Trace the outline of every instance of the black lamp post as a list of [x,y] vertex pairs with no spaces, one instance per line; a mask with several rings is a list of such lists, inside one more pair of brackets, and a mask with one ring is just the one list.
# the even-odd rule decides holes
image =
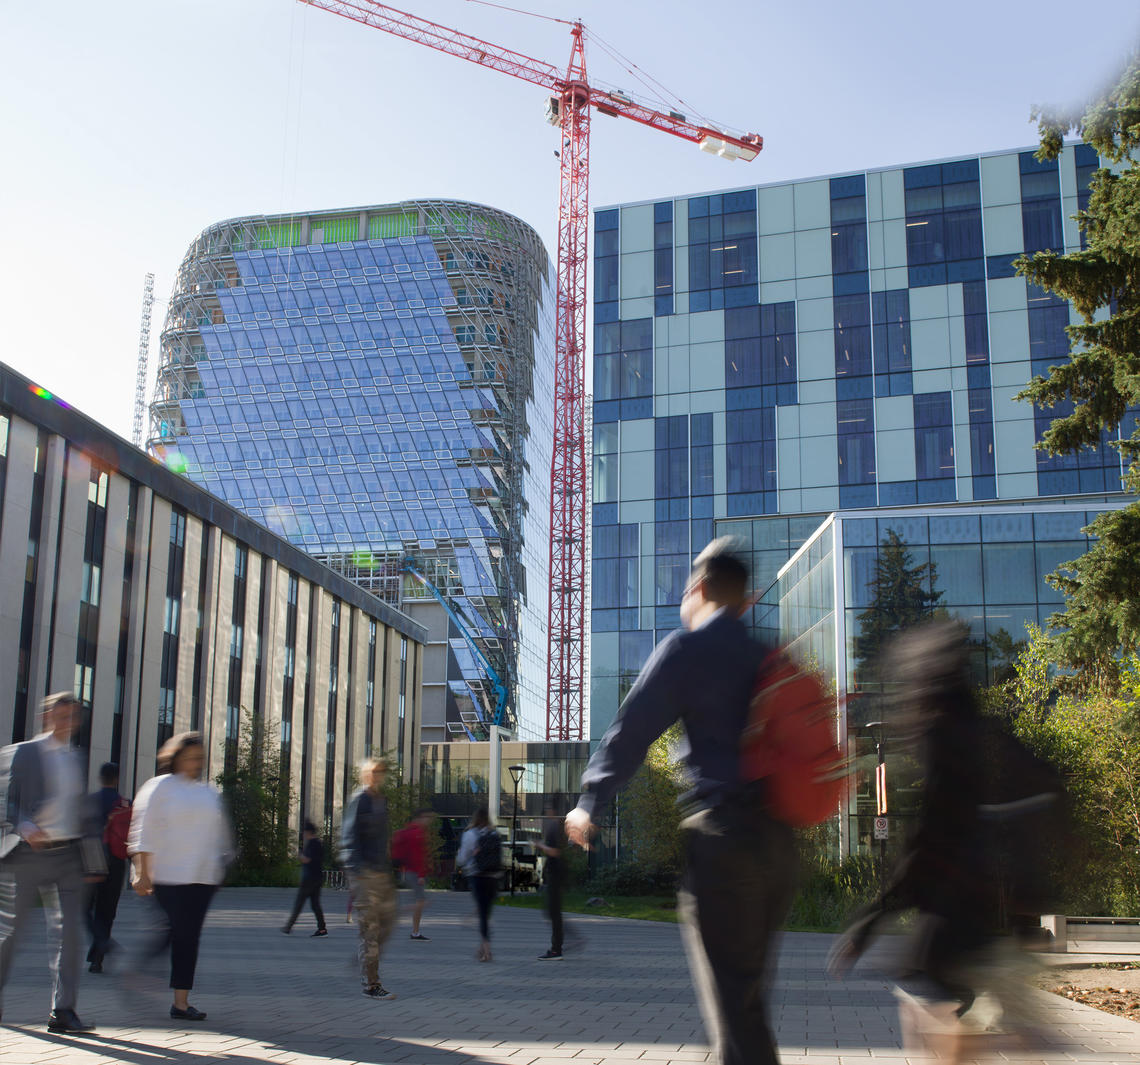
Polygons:
[[511,846],[510,895],[514,897],[517,861],[516,845],[517,831],[518,788],[527,767],[521,765],[513,765],[508,767],[514,784],[513,811],[511,837]]
[[[876,806],[876,818],[885,818],[887,814],[887,802],[885,760],[883,736],[884,721],[873,721],[866,724],[866,728],[879,730],[875,736],[876,750],[876,773],[875,784]],[[881,894],[885,889],[885,867],[886,837],[884,832],[879,839],[879,851],[880,863],[879,876]]]

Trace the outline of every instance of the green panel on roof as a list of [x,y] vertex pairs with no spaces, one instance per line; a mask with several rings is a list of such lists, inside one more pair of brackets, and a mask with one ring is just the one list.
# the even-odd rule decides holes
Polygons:
[[273,223],[257,226],[256,231],[257,246],[263,249],[282,247],[296,246],[301,243],[302,224],[298,219],[290,222]]
[[395,212],[370,216],[368,226],[368,239],[381,239],[416,235],[418,228],[418,215],[414,212]]
[[356,215],[347,217],[319,219],[311,220],[311,231],[314,243],[332,243],[357,241],[359,231],[359,219]]

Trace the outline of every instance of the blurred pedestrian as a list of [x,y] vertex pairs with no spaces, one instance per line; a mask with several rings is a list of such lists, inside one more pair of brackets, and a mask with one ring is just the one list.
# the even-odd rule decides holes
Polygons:
[[392,858],[394,864],[399,864],[404,885],[412,890],[414,899],[412,918],[411,940],[430,941],[419,929],[426,902],[426,878],[429,870],[430,852],[428,832],[435,816],[429,808],[420,808],[406,826],[394,834],[392,842]]
[[87,956],[89,973],[103,973],[103,960],[112,947],[111,933],[125,879],[128,837],[132,811],[131,803],[118,792],[119,768],[117,764],[109,762],[102,765],[99,772],[101,788],[88,799],[94,812],[95,823],[99,825],[107,871],[107,876],[90,886],[87,913],[91,942]]
[[833,950],[828,966],[834,974],[845,974],[860,956],[885,918],[908,908],[918,912],[907,935],[896,986],[905,1045],[921,1044],[953,1063],[961,1059],[967,1037],[984,1032],[995,1019],[993,998],[979,995],[985,985],[995,888],[988,831],[983,814],[988,790],[984,761],[987,742],[971,687],[966,629],[952,621],[937,621],[904,632],[885,653],[885,680],[895,694],[889,707],[892,736],[900,753],[909,748],[921,765],[920,811],[903,853],[879,898],[856,917]]
[[685,761],[691,789],[681,798],[689,814],[682,821],[687,862],[678,899],[683,937],[706,1028],[721,1065],[776,1065],[778,1060],[767,1014],[767,990],[776,937],[793,897],[796,857],[793,829],[767,812],[762,782],[747,782],[742,775],[740,749],[759,668],[770,649],[753,640],[740,617],[750,606],[748,568],[727,537],[711,542],[694,561],[679,611],[684,628],[668,635],[654,650],[585,771],[578,806],[565,817],[570,841],[586,846],[593,831],[593,815],[603,810],[639,767],[651,743],[679,718],[687,739]]
[[133,887],[139,896],[153,895],[165,915],[169,929],[158,950],[170,945],[170,985],[174,994],[169,1016],[179,1020],[205,1021],[207,1014],[188,1003],[189,991],[193,989],[201,934],[207,911],[233,855],[232,835],[219,791],[202,778],[206,758],[201,735],[195,731],[175,735],[164,744],[157,757],[160,773],[146,782],[136,796],[128,848],[134,863]]
[[53,978],[52,1006],[47,1030],[59,1033],[92,1032],[94,1025],[84,1023],[76,1012],[86,895],[85,878],[90,882],[106,873],[95,825],[87,814],[82,764],[71,745],[80,724],[81,705],[69,691],[47,696],[41,707],[43,732],[34,739],[0,750],[0,794],[5,798],[0,810],[0,997],[9,977],[16,945],[38,897],[42,900],[49,933],[50,966]]
[[455,861],[465,875],[472,895],[475,901],[479,924],[480,944],[476,954],[477,961],[488,962],[492,960],[490,941],[490,914],[499,886],[502,867],[502,843],[500,835],[490,824],[488,806],[482,803],[475,810],[462,837]]
[[537,846],[545,858],[543,874],[545,912],[551,927],[551,946],[545,953],[539,956],[539,960],[560,960],[563,955],[563,926],[562,903],[567,874],[565,850],[568,842],[563,820],[552,806],[548,806],[544,812],[545,821],[544,840]]
[[360,767],[362,786],[354,795],[344,813],[341,842],[342,862],[348,872],[359,936],[359,957],[363,994],[377,1000],[390,1000],[397,996],[382,986],[379,973],[380,956],[394,925],[397,911],[396,894],[390,863],[388,810],[383,791],[386,775],[386,765],[381,759],[369,758]]
[[307,900],[317,921],[317,929],[311,937],[326,937],[328,933],[320,898],[320,893],[323,881],[323,869],[324,847],[313,822],[306,820],[303,826],[303,842],[299,857],[301,865],[301,880],[290,917],[280,931],[286,934],[290,932]]

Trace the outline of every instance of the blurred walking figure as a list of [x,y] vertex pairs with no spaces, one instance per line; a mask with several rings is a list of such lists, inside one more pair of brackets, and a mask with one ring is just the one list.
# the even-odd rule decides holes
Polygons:
[[492,960],[490,941],[490,913],[498,890],[502,867],[502,842],[500,834],[491,826],[487,804],[482,804],[476,808],[462,837],[455,861],[466,876],[476,907],[479,923],[480,945],[476,954],[477,961],[487,962]]
[[687,862],[678,899],[684,941],[706,1028],[721,1065],[774,1065],[778,1061],[767,1015],[767,990],[776,937],[793,895],[796,859],[793,829],[774,818],[766,807],[763,783],[745,779],[740,750],[758,674],[769,650],[752,639],[740,618],[750,604],[748,568],[727,537],[712,541],[695,559],[681,605],[682,629],[669,634],[654,650],[585,771],[578,806],[565,817],[569,840],[585,846],[593,830],[592,815],[605,807],[641,764],[651,743],[680,718],[688,742],[684,760],[692,788],[681,798],[690,813],[683,821]]
[[136,796],[128,846],[133,862],[133,887],[139,896],[153,895],[165,915],[169,927],[153,953],[170,948],[170,986],[173,990],[172,1019],[203,1021],[207,1014],[188,1003],[188,994],[193,989],[201,934],[207,910],[233,856],[232,834],[219,791],[201,778],[206,758],[200,733],[186,732],[171,737],[157,755],[160,774],[145,782]]
[[411,939],[419,941],[429,941],[429,937],[420,933],[420,924],[426,901],[425,887],[430,858],[428,830],[433,821],[434,815],[430,809],[420,808],[407,825],[392,837],[392,863],[401,865],[404,884],[414,892]]
[[359,959],[363,992],[366,996],[379,1000],[394,999],[396,995],[383,987],[379,973],[380,956],[394,925],[397,911],[396,894],[389,857],[389,828],[387,802],[383,794],[387,766],[382,760],[373,758],[361,764],[362,787],[354,795],[344,813],[341,842],[342,862],[348,872],[359,937]]
[[987,778],[986,752],[993,749],[977,710],[970,683],[966,632],[953,622],[939,620],[898,636],[886,656],[885,684],[895,693],[890,726],[899,748],[912,748],[921,764],[923,785],[920,811],[914,832],[879,899],[858,915],[834,949],[829,964],[834,973],[846,973],[862,953],[884,918],[905,909],[917,910],[917,918],[907,938],[896,989],[905,1044],[924,1046],[952,1063],[961,1060],[967,1038],[994,1028],[1002,1012],[998,997],[985,991],[999,982],[1008,985],[999,994],[1010,999],[1009,968],[995,982],[989,923],[997,913],[992,841],[995,837],[987,822],[1018,817],[1051,804],[1058,796],[1049,792],[996,805],[986,802],[996,787],[1009,794],[1011,773],[997,765]]
[[328,935],[325,919],[320,899],[320,895],[323,879],[323,869],[324,847],[313,822],[306,820],[303,827],[303,843],[299,858],[301,865],[301,880],[290,917],[280,931],[288,935],[300,914],[305,902],[309,902],[317,922],[317,930],[313,933],[313,937],[323,937]]
[[83,768],[70,742],[79,728],[81,706],[70,692],[51,694],[41,705],[43,732],[32,740],[6,747],[0,753],[0,924],[0,997],[8,979],[17,943],[38,896],[42,899],[49,933],[50,966],[53,978],[52,1007],[47,1030],[62,1033],[90,1032],[95,1026],[83,1023],[76,1012],[82,949],[83,915],[86,898],[85,875],[89,881],[105,873],[103,853],[90,818],[85,813]]
[[543,842],[537,846],[545,856],[543,877],[545,912],[551,926],[551,946],[545,953],[539,956],[539,960],[558,960],[562,958],[563,942],[563,928],[562,899],[567,876],[565,853],[568,843],[564,822],[551,805],[545,811],[546,824]]
[[125,878],[129,829],[132,815],[132,805],[118,792],[119,766],[109,762],[100,767],[100,790],[92,795],[89,800],[94,810],[95,823],[100,826],[107,876],[90,887],[87,914],[91,943],[87,956],[88,972],[103,973],[103,961],[112,946],[111,933]]

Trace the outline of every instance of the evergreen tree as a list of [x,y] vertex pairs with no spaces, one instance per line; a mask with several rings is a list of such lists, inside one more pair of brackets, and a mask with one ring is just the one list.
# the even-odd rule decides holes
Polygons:
[[[1077,216],[1088,247],[1064,256],[1045,251],[1017,261],[1018,270],[1032,282],[1071,302],[1083,321],[1067,327],[1073,351],[1067,361],[1032,381],[1020,396],[1047,409],[1061,403],[1072,412],[1053,419],[1039,446],[1051,454],[1071,453],[1100,442],[1103,429],[1114,435],[1122,425],[1120,447],[1126,465],[1125,488],[1140,494],[1140,358],[1140,52],[1134,52],[1118,82],[1080,116],[1038,111],[1041,139],[1038,158],[1057,158],[1066,131],[1074,130],[1117,170],[1100,169],[1092,180],[1088,207]],[[1111,690],[1120,678],[1119,660],[1140,648],[1140,502],[1100,516],[1087,529],[1096,539],[1090,551],[1049,576],[1049,583],[1066,593],[1066,608],[1049,620],[1046,652],[1050,661],[1073,671],[1068,683],[1079,688]]]
[[892,528],[888,530],[878,549],[874,578],[867,584],[872,593],[871,602],[858,617],[860,628],[854,642],[855,657],[860,663],[860,687],[866,688],[876,670],[878,658],[891,636],[930,618],[943,593],[933,590],[937,579],[936,565],[931,562],[916,565],[905,541]]

